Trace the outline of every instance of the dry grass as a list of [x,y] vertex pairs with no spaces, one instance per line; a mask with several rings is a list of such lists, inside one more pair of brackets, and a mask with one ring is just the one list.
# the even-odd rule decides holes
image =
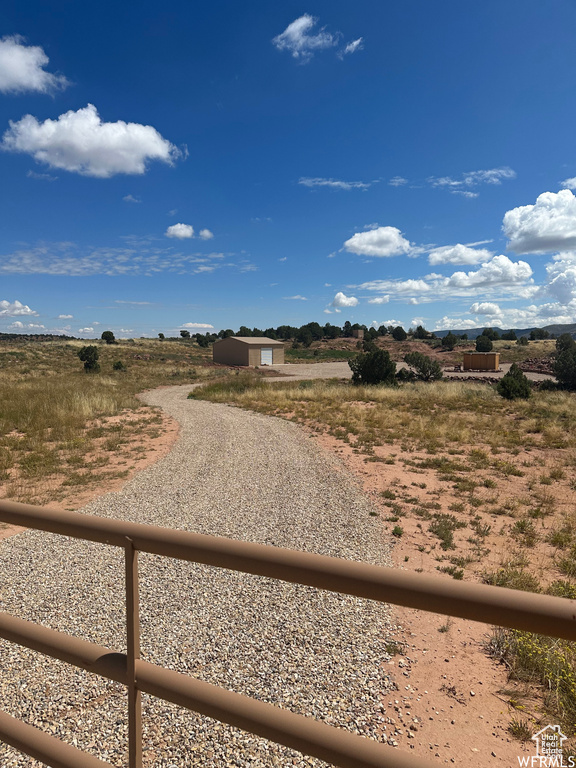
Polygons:
[[[209,353],[189,343],[138,340],[111,345],[99,343],[101,374],[86,374],[76,352],[87,342],[40,342],[20,341],[0,342],[0,486],[4,486],[4,496],[14,500],[35,503],[50,503],[77,486],[94,486],[106,479],[120,476],[128,470],[107,468],[112,455],[129,466],[141,437],[158,435],[160,416],[145,406],[134,396],[145,389],[164,384],[191,383],[211,376],[226,374],[225,370],[207,366]],[[127,370],[113,371],[113,365],[119,359],[125,364]],[[54,490],[56,476],[59,490]]]
[[[249,374],[240,376],[238,382],[215,384],[197,391],[196,397],[235,404],[259,412],[280,415],[289,414],[292,419],[308,423],[319,423],[331,433],[369,450],[371,446],[401,441],[406,451],[423,450],[433,454],[453,447],[487,445],[493,450],[528,449],[532,447],[568,448],[576,446],[576,414],[573,395],[565,392],[540,392],[528,400],[504,401],[493,388],[482,384],[453,381],[408,384],[398,388],[382,387],[354,387],[347,383],[321,381],[269,383],[252,380]],[[504,475],[511,468],[502,463],[501,471]]]

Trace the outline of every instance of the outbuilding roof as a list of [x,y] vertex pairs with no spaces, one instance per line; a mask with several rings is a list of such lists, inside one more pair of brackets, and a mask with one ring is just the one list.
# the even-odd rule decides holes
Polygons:
[[240,342],[251,345],[263,346],[261,345],[272,346],[274,345],[279,346],[284,346],[282,341],[274,340],[267,337],[250,337],[230,336],[226,339],[233,339]]

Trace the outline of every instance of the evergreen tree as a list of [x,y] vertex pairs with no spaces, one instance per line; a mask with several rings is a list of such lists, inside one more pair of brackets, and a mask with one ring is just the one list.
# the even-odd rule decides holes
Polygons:
[[510,369],[498,383],[497,388],[498,393],[503,397],[507,399],[525,398],[529,398],[531,394],[531,387],[528,379],[515,362]]
[[377,350],[359,354],[348,362],[352,372],[352,382],[356,385],[396,384],[395,377],[396,367],[396,363],[392,361],[388,352],[381,349],[375,349]]

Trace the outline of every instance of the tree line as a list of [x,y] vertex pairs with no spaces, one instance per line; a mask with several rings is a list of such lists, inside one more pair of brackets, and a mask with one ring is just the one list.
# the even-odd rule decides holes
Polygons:
[[[400,326],[382,325],[378,328],[370,327],[363,324],[346,322],[342,327],[327,323],[323,326],[316,322],[311,322],[299,327],[284,325],[264,329],[241,326],[237,332],[231,329],[221,330],[217,333],[198,333],[192,334],[187,330],[180,330],[180,338],[193,339],[201,346],[205,347],[217,340],[232,336],[247,337],[265,337],[274,340],[294,342],[308,348],[313,342],[327,339],[352,338],[354,331],[360,330],[364,331],[364,339],[373,340],[379,337],[389,335],[396,340],[402,341],[408,338],[423,339],[429,339],[436,338],[435,334],[426,330],[420,325],[413,329],[406,331]],[[164,334],[159,334],[159,339],[165,339]]]

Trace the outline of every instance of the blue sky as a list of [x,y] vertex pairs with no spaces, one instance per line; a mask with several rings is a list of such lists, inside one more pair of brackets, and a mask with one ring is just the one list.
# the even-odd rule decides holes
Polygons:
[[3,5],[0,33],[0,331],[65,332],[90,339],[108,328],[125,337],[198,330],[317,322],[422,325],[432,330],[493,325],[516,327],[576,322],[576,61],[573,54],[576,5],[572,0],[486,0],[482,2],[407,0],[401,3],[347,2],[159,3],[154,2],[46,3],[8,0]]

